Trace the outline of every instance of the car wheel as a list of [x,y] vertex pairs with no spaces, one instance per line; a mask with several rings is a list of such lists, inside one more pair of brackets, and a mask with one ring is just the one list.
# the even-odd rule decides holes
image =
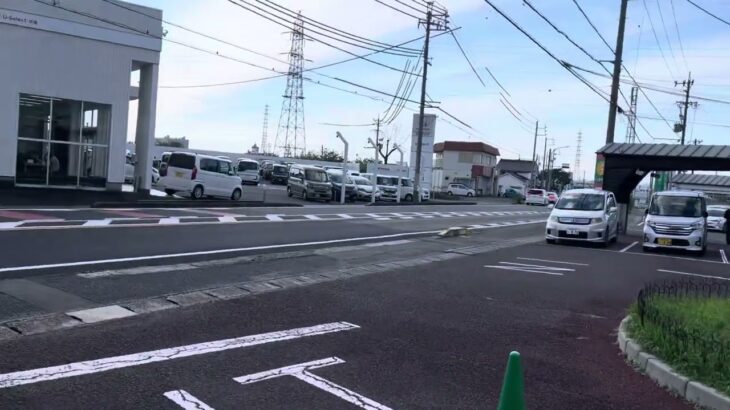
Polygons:
[[642,251],[646,253],[649,253],[653,251],[653,249],[647,246],[642,246]]
[[287,186],[287,195],[288,197],[292,197],[293,194],[292,193],[291,187]]
[[607,227],[605,231],[603,236],[603,240],[601,244],[602,247],[608,247],[608,246],[610,242],[610,229]]
[[169,189],[165,189],[164,191],[168,196],[172,196],[174,195],[176,191]]
[[240,189],[235,189],[232,194],[231,199],[234,201],[238,201],[241,199],[242,193]]
[[409,194],[406,194],[405,199],[404,197],[405,201],[410,202],[413,200],[413,195]]
[[308,199],[308,195],[306,189],[304,190],[302,190],[301,197],[301,199],[307,201]]
[[200,185],[196,185],[191,194],[191,197],[194,199],[200,199],[203,197],[204,191],[202,186]]
[[466,196],[469,197],[473,197],[473,194],[470,192],[468,192]]
[[448,191],[448,193],[446,193],[450,196],[453,196],[453,192],[452,191]]
[[556,240],[554,239],[546,238],[546,243],[551,244],[556,244]]

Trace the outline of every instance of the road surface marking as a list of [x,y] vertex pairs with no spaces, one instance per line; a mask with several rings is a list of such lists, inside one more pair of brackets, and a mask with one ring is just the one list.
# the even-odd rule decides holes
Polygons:
[[411,240],[407,240],[403,239],[405,240],[398,240],[392,241],[380,242],[365,244],[364,247],[376,247],[394,245],[399,245],[414,242]]
[[708,275],[698,274],[685,272],[677,271],[662,269],[658,269],[659,273],[660,272],[675,274],[689,276],[693,276],[698,277],[714,279],[726,280],[730,281],[730,278],[718,276]]
[[112,220],[113,219],[106,218],[108,219],[93,220],[89,220],[85,222],[82,226],[88,227],[89,226],[105,226],[111,224]]
[[180,224],[179,217],[169,217],[167,218],[161,218],[158,223],[158,224],[163,225]]
[[243,385],[272,379],[285,376],[291,376],[320,389],[354,405],[361,408],[371,410],[390,410],[390,408],[355,392],[312,373],[309,371],[328,366],[345,363],[345,361],[336,357],[331,357],[323,359],[265,371],[235,378],[233,380]]
[[521,257],[517,257],[518,260],[524,260],[541,262],[545,262],[561,264],[580,266],[589,266],[589,264],[573,262],[569,262],[559,261],[550,260],[534,258]]
[[547,266],[530,264],[526,264],[513,262],[503,262],[498,262],[503,265],[507,265],[519,267],[523,267],[531,269],[537,269],[551,271],[568,271],[573,272],[576,270],[572,268],[563,268]]
[[548,275],[561,276],[565,276],[561,273],[557,272],[548,272],[540,270],[523,268],[512,266],[485,265],[484,267],[489,268],[505,270],[512,271],[518,271],[532,273],[539,273]]
[[231,223],[238,222],[235,216],[227,215],[226,216],[222,216],[218,217],[218,221],[222,223]]
[[638,241],[634,241],[634,242],[625,247],[618,252],[623,253],[624,253],[633,247],[638,244]]
[[311,215],[312,214],[308,215],[303,215],[304,218],[310,220],[321,220],[322,218],[316,215]]
[[642,220],[635,226],[640,226],[644,224],[644,220]]
[[268,214],[264,217],[269,221],[283,221],[282,215],[274,214]]
[[183,409],[188,410],[215,410],[191,394],[184,390],[175,390],[164,393],[164,396],[175,403]]
[[348,214],[338,214],[336,215],[343,219],[353,219],[354,217]]
[[94,323],[102,321],[127,317],[134,316],[137,314],[121,306],[117,305],[111,305],[102,307],[80,310],[65,313],[68,315],[76,318],[85,323]]
[[4,229],[3,230],[7,229],[11,229],[15,228],[24,223],[24,221],[19,221],[21,222],[0,222],[0,229]]
[[379,221],[389,221],[392,219],[388,217],[376,217],[378,218],[374,218],[374,220]]
[[[433,230],[431,231],[422,231],[372,236],[337,239],[318,241],[295,243],[269,245],[201,251],[128,257],[71,262],[37,265],[19,266],[0,268],[0,273],[29,270],[35,270],[103,264],[164,259],[194,256],[202,256],[241,252],[275,249],[323,245],[385,239],[399,238],[437,234],[442,230]],[[522,225],[545,223],[544,219],[525,221]],[[490,225],[476,230],[497,228],[504,225]]]
[[721,258],[724,264],[728,264],[728,259],[724,250],[722,249],[719,250],[721,257]]
[[228,339],[214,341],[144,352],[73,363],[43,368],[0,374],[0,389],[5,388],[96,373],[153,363],[223,351],[306,337],[357,329],[359,326],[346,322],[334,322],[318,325]]

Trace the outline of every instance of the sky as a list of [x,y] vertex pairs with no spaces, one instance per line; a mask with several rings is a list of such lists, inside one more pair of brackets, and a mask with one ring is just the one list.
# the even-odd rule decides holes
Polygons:
[[[440,116],[436,126],[436,140],[482,141],[500,149],[502,158],[530,159],[533,155],[535,121],[547,128],[547,147],[559,148],[555,164],[568,163],[580,179],[584,171],[591,180],[595,163],[595,151],[605,143],[609,103],[572,75],[482,0],[439,0],[449,12],[449,23],[482,80],[474,74],[449,33],[431,39],[427,93],[441,108],[469,127],[433,108],[425,111]],[[268,142],[274,146],[287,77],[227,86],[188,88],[169,88],[236,82],[270,76],[287,70],[286,57],[291,43],[285,28],[224,0],[133,0],[138,3],[163,10],[164,20],[231,43],[227,45],[165,23],[166,38],[213,52],[206,53],[164,40],[160,66],[156,136],[188,137],[192,148],[245,152],[254,144],[261,145],[265,105],[269,105]],[[655,87],[676,89],[674,82],[685,80],[691,69],[695,96],[730,101],[730,26],[708,16],[685,0],[639,0],[629,1],[624,48],[624,65],[639,82]],[[330,78],[334,77],[393,94],[402,78],[401,72],[358,60],[304,74],[304,109],[307,150],[319,151],[321,147],[342,151],[342,143],[334,137],[338,130],[350,141],[350,157],[372,158],[372,149],[366,149],[367,139],[375,134],[374,127],[334,126],[325,124],[370,124],[387,110],[392,98]],[[371,0],[277,0],[277,4],[300,12],[308,18],[374,41],[396,45],[425,34],[415,19]],[[559,59],[604,75],[582,74],[606,94],[610,91],[611,63],[599,65],[552,28],[520,0],[492,0],[496,5]],[[643,89],[650,100],[639,93],[637,136],[642,143],[672,143],[678,139],[671,127],[679,119],[678,96]],[[531,4],[598,60],[613,60],[613,54],[588,24],[572,0],[531,0]],[[700,140],[705,144],[727,144],[730,105],[700,100],[697,109],[690,109],[687,141]],[[619,17],[619,0],[577,0],[608,43],[614,47]],[[397,119],[382,128],[384,135],[408,148],[416,104],[408,103]],[[343,60],[352,56],[312,40],[304,45],[305,68]],[[416,58],[376,54],[371,59],[396,68],[414,67]],[[730,20],[730,2],[723,0],[693,0],[718,15]],[[358,55],[370,51],[314,34],[306,23],[304,32]],[[627,117],[618,115],[614,141],[625,142]],[[413,0],[380,0],[414,14],[419,14],[401,3],[418,7]],[[580,166],[575,169],[578,132],[583,138]],[[499,93],[506,94],[517,118],[504,107]],[[537,155],[542,157],[546,139],[539,137]],[[631,84],[622,84],[621,90],[628,100]],[[420,80],[410,99],[419,100]],[[421,50],[421,39],[408,45]],[[628,111],[628,103],[620,97],[619,104]],[[504,90],[489,76],[487,66]]]

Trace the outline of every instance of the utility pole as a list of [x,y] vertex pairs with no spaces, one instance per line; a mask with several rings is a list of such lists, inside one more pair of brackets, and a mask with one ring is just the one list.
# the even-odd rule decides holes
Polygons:
[[430,37],[432,25],[435,25],[434,29],[439,30],[446,30],[448,14],[445,13],[439,16],[442,20],[433,23],[433,2],[429,1],[427,4],[426,20],[419,19],[419,26],[423,24],[426,30],[423,57],[423,64],[420,105],[419,110],[419,122],[416,146],[415,175],[415,181],[414,192],[417,202],[421,202],[421,165],[422,145],[424,122],[427,78]]
[[630,143],[632,144],[636,142],[636,129],[638,94],[639,90],[638,86],[634,86],[631,88],[630,107],[628,117],[627,131],[625,141],[626,143]]
[[[532,159],[533,163],[537,168],[537,155],[536,150],[537,144],[537,140],[539,136],[547,136],[547,130],[546,126],[543,126],[543,132],[541,135],[539,132],[540,130],[539,125],[539,121],[536,121],[535,128],[535,132],[533,146],[533,154]],[[531,186],[534,187],[537,175],[536,176],[534,170],[531,173]],[[543,156],[544,159],[545,152]],[[539,171],[539,166],[538,169]]]
[[606,139],[606,144],[614,142],[615,125],[618,108],[618,100],[623,50],[624,35],[628,0],[621,0],[621,6],[615,53],[614,65],[611,91],[610,98],[610,104],[608,121]]
[[550,188],[552,177],[552,168],[553,156],[553,152],[552,147],[549,151],[548,161],[547,176],[547,184],[545,189],[550,192]]
[[685,102],[678,102],[679,107],[683,109],[682,122],[682,126],[681,145],[684,145],[688,119],[688,109],[691,104],[696,106],[696,102],[691,103],[689,102],[691,88],[695,81],[691,79],[691,72],[690,72],[687,80],[680,83],[675,81],[675,86],[682,84],[683,87],[685,87]]
[[269,106],[268,103],[265,107],[262,136],[261,147],[261,153],[265,154],[268,153],[268,148],[267,150],[268,142],[268,120],[269,110]]

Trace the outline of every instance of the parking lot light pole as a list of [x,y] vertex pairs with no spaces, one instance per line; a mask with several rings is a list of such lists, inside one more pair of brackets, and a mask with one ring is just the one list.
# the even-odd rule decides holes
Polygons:
[[[400,160],[398,165],[403,166],[403,163],[404,153],[402,149],[398,144],[394,144],[393,148],[398,151],[400,155]],[[397,203],[400,203],[401,199],[401,189],[402,184],[400,180],[400,176],[398,176],[397,200]]]
[[375,203],[376,197],[377,177],[377,167],[379,158],[378,157],[378,146],[376,142],[373,142],[372,138],[368,138],[368,142],[371,144],[374,149],[375,153],[375,168],[374,166],[375,171],[372,177],[372,182],[371,203],[373,204]]
[[336,132],[336,137],[340,139],[344,144],[343,168],[342,169],[342,178],[340,196],[340,203],[344,205],[345,203],[346,186],[347,178],[347,172],[348,150],[349,145],[348,143],[339,131]]

